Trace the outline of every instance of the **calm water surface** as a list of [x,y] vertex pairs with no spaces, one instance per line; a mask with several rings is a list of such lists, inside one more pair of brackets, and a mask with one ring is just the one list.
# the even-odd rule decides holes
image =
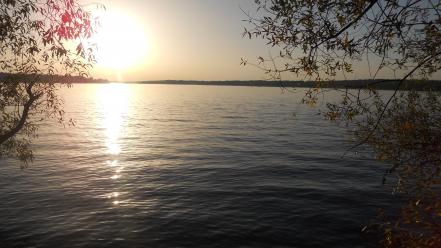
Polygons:
[[12,160],[0,160],[0,247],[376,247],[374,241],[361,234],[361,229],[377,212],[378,208],[388,206],[391,192],[380,183],[384,167],[371,160],[357,156],[341,157],[347,147],[348,135],[345,128],[329,122],[317,115],[317,110],[298,104],[302,90],[297,93],[283,93],[279,88],[142,85],[108,84],[104,85],[77,85],[63,92],[66,102],[66,115],[76,121],[76,126],[64,128],[53,122],[45,123],[40,130],[40,136],[35,146],[36,161],[29,168],[21,170],[18,163]]

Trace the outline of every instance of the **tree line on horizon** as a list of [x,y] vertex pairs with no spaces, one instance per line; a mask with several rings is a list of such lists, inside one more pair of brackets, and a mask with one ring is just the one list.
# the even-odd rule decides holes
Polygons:
[[[133,83],[148,84],[166,84],[189,85],[214,85],[237,86],[254,86],[271,87],[294,88],[298,87],[307,88],[314,88],[318,85],[315,81],[287,80],[152,80],[150,81],[136,81]],[[359,79],[355,80],[339,80],[329,81],[321,85],[322,88],[354,89],[363,89],[368,90],[373,87],[378,90],[395,90],[400,83],[400,80],[388,79]],[[400,84],[400,88],[404,90],[430,91],[441,91],[441,80],[407,80]]]
[[61,75],[39,74],[31,74],[9,73],[4,73],[0,72],[0,81],[7,83],[13,83],[18,80],[23,81],[30,81],[43,82],[47,83],[49,82],[58,84],[77,83],[105,83],[110,82],[106,79],[96,78],[90,77],[86,77],[83,75],[80,76],[76,75]]

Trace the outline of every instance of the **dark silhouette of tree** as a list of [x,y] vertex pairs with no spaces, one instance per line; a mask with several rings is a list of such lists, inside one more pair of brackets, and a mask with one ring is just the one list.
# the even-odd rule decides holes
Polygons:
[[[60,82],[43,75],[72,75],[87,76],[90,68],[94,62],[93,51],[93,45],[87,43],[88,38],[94,33],[98,23],[94,17],[74,0],[0,0],[0,72],[4,72],[0,76],[0,156],[12,156],[18,158],[26,164],[32,160],[31,140],[36,136],[37,124],[38,120],[49,118],[54,118],[64,123],[62,101],[57,95],[57,88],[64,86],[70,87],[70,81]],[[73,48],[69,48],[74,44]]]
[[[335,89],[342,94],[340,101],[326,103],[327,108],[324,114],[329,119],[342,121],[356,127],[355,135],[360,140],[351,150],[367,143],[375,151],[377,159],[384,161],[392,165],[385,174],[396,176],[398,182],[395,190],[408,199],[408,204],[403,207],[401,217],[392,222],[384,221],[381,225],[385,235],[383,244],[387,247],[441,247],[441,128],[440,124],[441,108],[440,95],[431,91],[417,92],[406,88],[407,79],[422,80],[427,79],[441,68],[441,2],[432,0],[357,0],[353,1],[333,0],[255,0],[258,11],[254,14],[248,14],[247,26],[243,35],[249,38],[264,38],[269,45],[280,51],[276,57],[265,58],[261,57],[253,65],[262,68],[271,78],[280,79],[286,72],[315,81],[316,85],[306,93],[303,102],[313,105],[317,103],[320,95],[329,91],[328,87],[333,84],[332,79],[336,76],[353,72],[355,61],[365,61],[369,70],[370,79],[377,79],[380,72],[387,71],[394,75],[395,87],[391,94],[378,91],[375,86],[383,80],[378,80],[355,89]],[[242,59],[242,64],[247,65],[248,61]]]

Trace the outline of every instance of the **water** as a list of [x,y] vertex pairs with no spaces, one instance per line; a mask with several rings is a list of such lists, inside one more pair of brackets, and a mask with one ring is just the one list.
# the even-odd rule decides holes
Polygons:
[[36,160],[29,168],[21,170],[15,160],[0,160],[0,247],[377,247],[372,237],[362,235],[361,230],[377,213],[377,209],[391,204],[390,190],[380,183],[385,166],[365,158],[353,156],[341,158],[350,139],[345,128],[322,119],[315,109],[297,104],[303,91],[299,89],[296,93],[284,93],[279,88],[228,87],[202,86],[128,85],[111,84],[107,85],[78,85],[62,92],[66,100],[66,115],[76,121],[76,126],[64,128],[53,122],[43,123],[35,148]]

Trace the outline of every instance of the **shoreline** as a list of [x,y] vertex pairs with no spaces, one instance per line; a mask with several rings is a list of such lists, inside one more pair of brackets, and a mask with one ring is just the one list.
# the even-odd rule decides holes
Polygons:
[[[181,80],[160,80],[156,81],[143,81],[121,82],[104,81],[80,82],[74,84],[92,84],[115,83],[138,84],[142,84],[151,85],[155,84],[166,85],[192,85],[215,86],[234,86],[257,87],[267,87],[290,88],[313,88],[317,86],[316,82],[310,81],[275,81],[253,80],[246,81],[244,80],[213,81]],[[372,88],[379,90],[394,90],[398,87],[399,81],[397,80],[383,79],[377,80],[341,80],[328,82],[324,82],[319,86],[322,88],[349,89],[358,89],[363,88],[367,89]],[[422,91],[426,90],[441,91],[441,81],[433,80],[406,80],[400,87],[401,90],[412,90]]]

